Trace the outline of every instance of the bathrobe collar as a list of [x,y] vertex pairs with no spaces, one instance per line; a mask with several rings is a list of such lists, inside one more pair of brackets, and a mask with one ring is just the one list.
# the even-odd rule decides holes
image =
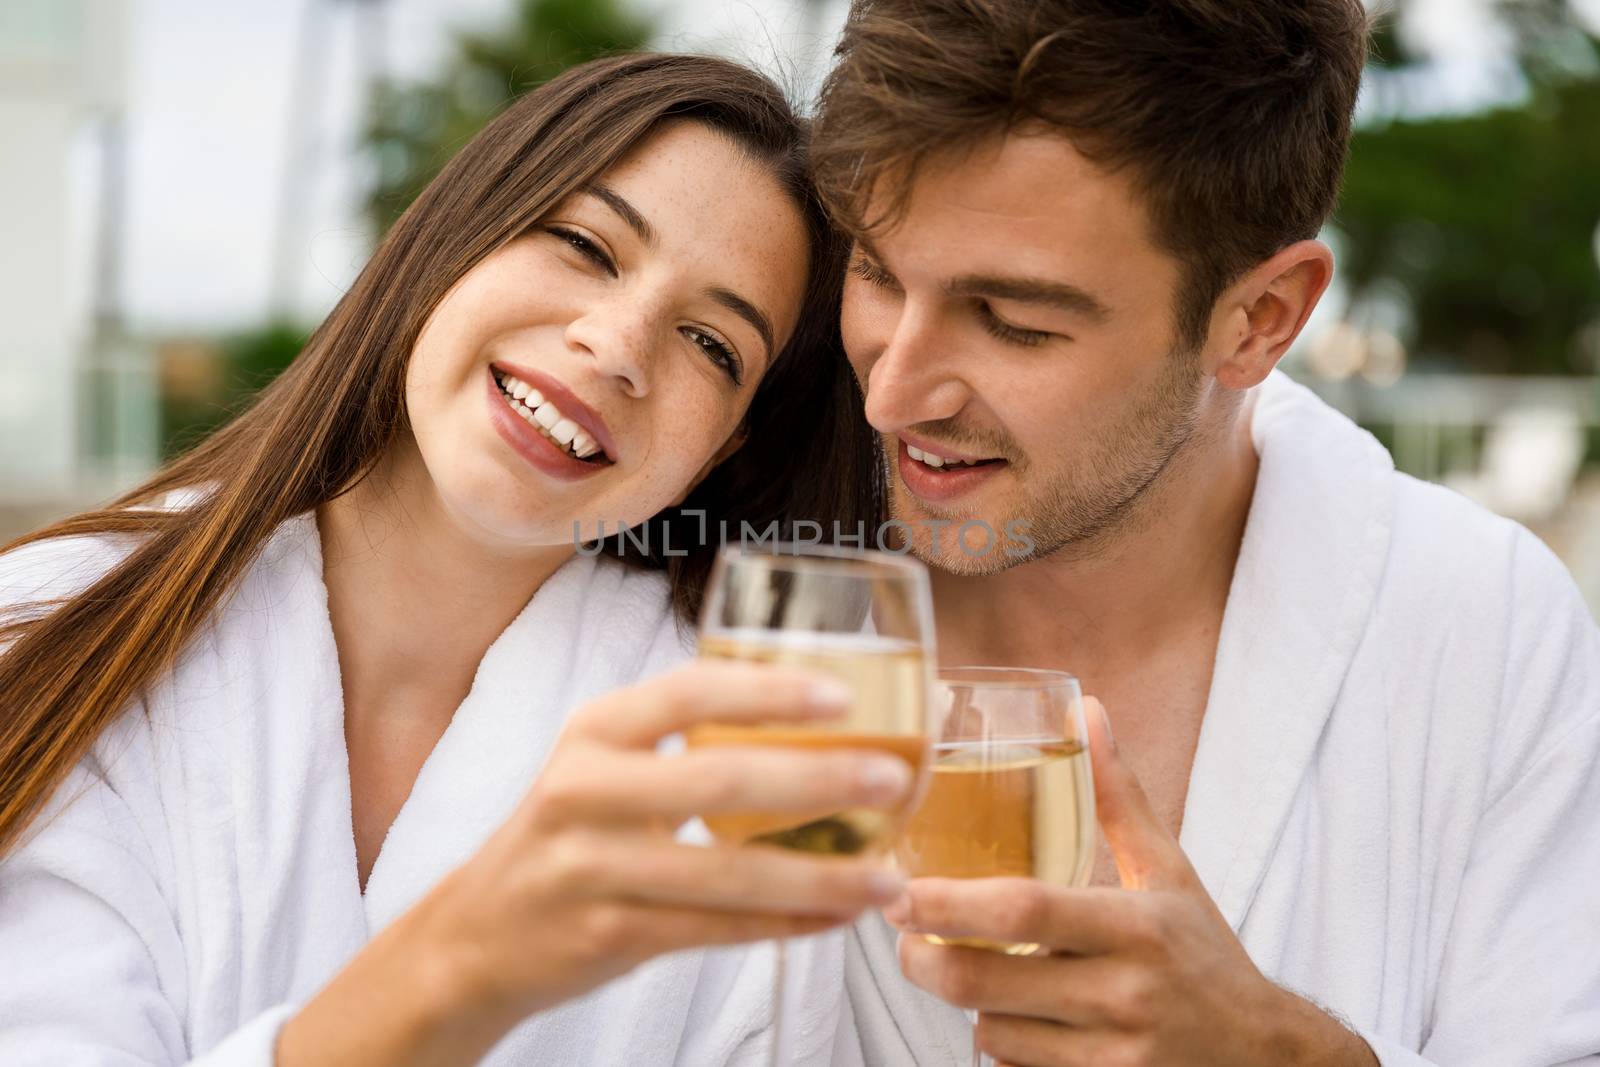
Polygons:
[[1256,391],[1251,432],[1260,461],[1256,485],[1221,629],[1211,687],[1190,778],[1180,842],[1217,904],[1236,932],[1244,921],[1372,612],[1390,540],[1392,520],[1392,460],[1378,442],[1304,388],[1277,371]]

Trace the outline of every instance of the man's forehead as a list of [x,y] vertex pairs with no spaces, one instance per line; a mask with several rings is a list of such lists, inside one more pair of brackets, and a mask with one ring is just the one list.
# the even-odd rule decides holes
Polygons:
[[1078,151],[1066,137],[1048,131],[1016,131],[963,149],[927,157],[900,191],[904,210],[891,213],[892,223],[864,235],[863,246],[901,254],[919,254],[925,244],[935,243],[945,249],[1008,244],[1015,254],[1032,245],[1048,251],[1068,244],[1090,250],[1099,247],[1124,253],[1139,245],[1155,250],[1144,202],[1129,175],[1104,168]]

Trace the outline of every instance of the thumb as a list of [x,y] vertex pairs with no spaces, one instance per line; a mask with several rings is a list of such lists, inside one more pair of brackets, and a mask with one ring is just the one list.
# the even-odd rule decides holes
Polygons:
[[1106,710],[1096,698],[1085,698],[1085,718],[1089,736],[1097,816],[1117,866],[1122,885],[1126,889],[1187,888],[1198,886],[1200,880],[1173,836],[1160,821],[1131,767],[1126,763],[1114,742]]

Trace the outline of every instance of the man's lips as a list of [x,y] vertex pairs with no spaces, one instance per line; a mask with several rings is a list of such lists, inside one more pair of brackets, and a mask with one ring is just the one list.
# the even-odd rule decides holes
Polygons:
[[549,375],[532,368],[502,361],[491,363],[491,369],[515,377],[536,389],[566,417],[574,422],[598,444],[607,459],[617,462],[618,450],[604,420],[562,383]]
[[[911,443],[914,439],[902,437],[898,440],[897,455],[897,467],[902,480],[908,490],[919,499],[932,503],[950,503],[974,491],[990,480],[1000,475],[1009,465],[1005,460],[998,459],[972,466],[963,465],[935,468],[911,456],[909,449],[914,447],[944,458],[957,459],[962,457],[948,457],[937,447],[925,448]],[[984,457],[970,457],[981,462]]]
[[938,444],[909,434],[900,433],[895,436],[904,444],[919,451],[937,456],[945,460],[960,463],[1002,462],[997,457],[980,455],[966,452],[947,446]]

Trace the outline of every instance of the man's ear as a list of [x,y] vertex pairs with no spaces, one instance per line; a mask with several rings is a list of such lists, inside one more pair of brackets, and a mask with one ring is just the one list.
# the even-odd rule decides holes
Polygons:
[[1229,389],[1246,390],[1262,382],[1274,369],[1302,329],[1332,279],[1333,261],[1331,250],[1320,241],[1304,240],[1288,246],[1250,271],[1223,296],[1225,312],[1221,326],[1228,340],[1215,374],[1218,383]]
[[749,436],[747,426],[742,423],[710,459],[701,467],[680,495],[670,506],[680,506],[684,501],[712,471],[745,444]]

